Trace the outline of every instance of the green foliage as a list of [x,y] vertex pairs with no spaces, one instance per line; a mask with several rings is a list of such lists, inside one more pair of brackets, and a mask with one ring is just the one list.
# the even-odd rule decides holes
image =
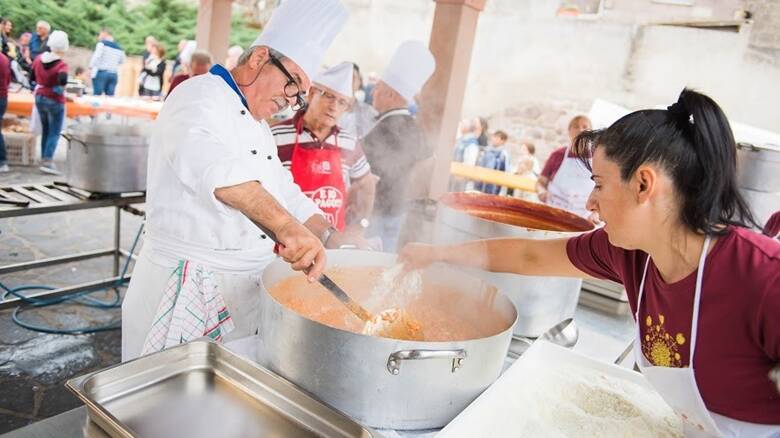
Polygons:
[[[35,25],[38,20],[46,20],[51,24],[53,30],[63,30],[68,33],[71,45],[89,48],[94,46],[97,34],[103,26],[111,29],[115,39],[128,54],[142,54],[145,36],[152,35],[162,42],[166,49],[166,57],[174,59],[178,42],[182,39],[195,39],[197,7],[179,0],[150,0],[143,5],[132,9],[127,8],[124,0],[0,0],[0,15],[11,19],[14,24],[13,35],[17,36],[24,31],[34,32]],[[241,16],[234,14],[230,39],[231,45],[236,44],[246,47],[251,43],[258,33],[260,29],[249,27]]]

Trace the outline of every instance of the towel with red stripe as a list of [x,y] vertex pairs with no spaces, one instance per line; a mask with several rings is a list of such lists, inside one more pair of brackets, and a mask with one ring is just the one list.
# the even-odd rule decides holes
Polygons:
[[235,328],[223,297],[218,289],[213,272],[200,265],[182,259],[169,277],[164,295],[158,307],[154,321],[144,343],[142,355],[149,354],[203,337],[208,337],[217,342],[222,342],[224,336]]

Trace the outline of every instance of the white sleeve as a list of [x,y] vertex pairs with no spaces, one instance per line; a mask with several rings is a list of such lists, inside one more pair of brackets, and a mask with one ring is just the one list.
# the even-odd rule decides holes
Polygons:
[[324,215],[314,202],[302,192],[300,188],[294,181],[291,172],[287,169],[282,167],[279,171],[281,181],[279,185],[282,196],[286,204],[288,211],[301,223],[303,223],[316,214]]
[[89,65],[91,69],[94,69],[98,60],[102,54],[103,45],[100,41],[96,45],[95,50],[91,58],[90,63]]
[[274,161],[256,159],[230,152],[229,139],[224,139],[218,134],[220,130],[212,126],[224,118],[217,114],[215,109],[196,105],[183,111],[155,128],[163,132],[165,155],[171,170],[184,185],[195,193],[202,201],[216,205],[222,212],[227,212],[228,207],[215,198],[214,192],[216,188],[232,186],[251,181],[262,182],[263,176],[274,175]]

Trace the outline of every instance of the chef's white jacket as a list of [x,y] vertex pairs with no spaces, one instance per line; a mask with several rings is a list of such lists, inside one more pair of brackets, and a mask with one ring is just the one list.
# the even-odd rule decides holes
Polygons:
[[203,264],[218,272],[258,272],[274,259],[273,242],[255,225],[239,211],[225,205],[215,198],[214,189],[257,180],[285,208],[301,223],[320,211],[312,201],[302,193],[278,158],[274,139],[266,122],[257,122],[241,101],[241,97],[219,76],[208,73],[185,80],[167,99],[154,125],[149,151],[147,181],[147,244],[152,246],[151,258],[178,259],[184,258]]

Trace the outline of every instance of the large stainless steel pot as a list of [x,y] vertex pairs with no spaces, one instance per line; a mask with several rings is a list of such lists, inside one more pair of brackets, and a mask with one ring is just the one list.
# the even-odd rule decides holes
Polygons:
[[147,156],[149,144],[148,124],[125,125],[116,123],[82,123],[73,126],[63,135],[68,141],[68,172],[67,181],[71,186],[99,193],[116,193],[146,191]]
[[[547,206],[518,199],[481,194],[447,193],[439,200],[433,239],[436,244],[450,244],[479,239],[505,237],[518,237],[534,239],[546,239],[569,238],[593,229],[593,225],[586,220],[566,211]],[[468,270],[473,274],[496,286],[515,304],[518,314],[518,320],[513,333],[518,336],[535,338],[557,323],[574,315],[583,280],[574,278],[525,276],[521,275]],[[509,224],[482,218],[468,212],[468,207],[483,211],[492,211],[505,215],[516,213],[520,216],[535,219],[534,223],[548,225],[552,229],[567,229],[571,231],[553,231],[545,229]]]
[[[443,427],[499,377],[511,339],[512,325],[517,317],[514,306],[504,295],[497,294],[493,302],[494,309],[508,321],[505,330],[493,336],[474,340],[446,342],[417,342],[367,336],[333,328],[308,319],[281,305],[265,289],[294,274],[287,263],[277,259],[266,268],[262,277],[263,286],[262,301],[263,315],[261,325],[262,348],[267,352],[271,369],[363,424],[374,427],[408,430]],[[393,266],[397,257],[393,254],[353,250],[332,250],[327,252],[330,266]],[[470,294],[482,294],[484,282],[474,277],[440,266],[431,266],[423,274],[439,284]]]
[[780,193],[780,145],[773,145],[769,144],[760,146],[744,143],[739,143],[737,150],[737,166],[738,186],[747,189],[754,191],[776,193]]

